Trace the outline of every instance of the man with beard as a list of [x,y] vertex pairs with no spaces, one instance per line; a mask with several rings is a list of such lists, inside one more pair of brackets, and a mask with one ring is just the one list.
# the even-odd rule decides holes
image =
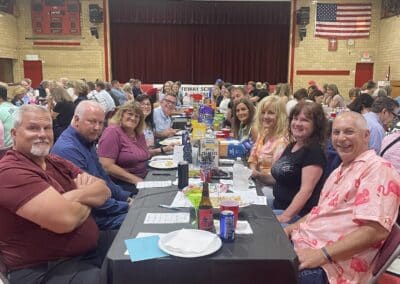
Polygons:
[[57,156],[49,154],[53,142],[52,119],[48,110],[36,105],[24,105],[15,112],[14,127],[11,132],[14,145],[12,150],[8,151],[0,162],[0,214],[2,218],[0,225],[0,249],[1,257],[8,271],[8,277],[11,283],[98,283],[100,278],[100,267],[110,240],[105,240],[110,237],[107,233],[100,235],[95,222],[90,215],[91,209],[102,205],[110,196],[110,191],[102,180],[89,175],[83,172],[71,163]]

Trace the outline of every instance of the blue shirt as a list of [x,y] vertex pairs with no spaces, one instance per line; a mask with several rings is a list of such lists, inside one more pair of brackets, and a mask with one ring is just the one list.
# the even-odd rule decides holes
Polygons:
[[161,132],[172,127],[172,122],[171,118],[164,113],[161,107],[157,107],[159,108],[154,109],[153,115],[153,119],[155,127],[155,131],[157,132]]
[[98,159],[94,143],[90,143],[83,137],[70,125],[60,136],[52,148],[51,152],[60,156],[70,161],[84,171],[105,181],[112,193],[112,197],[107,200],[101,207],[93,208],[92,213],[100,229],[105,230],[118,229],[124,219],[129,208],[128,202],[126,201],[130,194],[114,183],[103,169]]
[[364,114],[363,115],[367,122],[370,133],[369,145],[369,149],[373,149],[379,156],[382,141],[385,135],[385,131],[382,124],[379,119],[378,114],[373,112],[369,112]]
[[120,105],[124,105],[127,101],[127,97],[124,92],[116,88],[112,88],[111,91],[112,94],[117,98]]

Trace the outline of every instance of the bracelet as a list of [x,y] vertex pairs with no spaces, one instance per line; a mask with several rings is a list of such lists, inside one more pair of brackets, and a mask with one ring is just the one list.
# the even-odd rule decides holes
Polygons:
[[326,247],[322,247],[321,249],[324,255],[329,262],[332,263],[333,261],[332,257],[330,255],[326,249]]
[[164,154],[165,154],[163,147],[164,146],[160,146],[161,153]]

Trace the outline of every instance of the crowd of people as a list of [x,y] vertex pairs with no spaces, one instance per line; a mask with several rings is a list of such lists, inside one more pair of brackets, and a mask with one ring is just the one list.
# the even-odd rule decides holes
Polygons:
[[[131,79],[128,83],[78,80],[74,82],[62,77],[57,81],[44,81],[34,90],[29,79],[23,79],[11,96],[6,85],[0,83],[0,148],[9,148],[0,162],[0,213],[7,217],[0,227],[0,261],[5,264],[11,283],[34,283],[42,281],[52,283],[98,283],[105,254],[116,232],[120,227],[138,191],[137,184],[147,176],[147,163],[152,156],[173,151],[174,145],[160,146],[158,141],[176,135],[177,131],[172,124],[172,117],[191,101],[181,90],[181,82],[167,81],[160,90],[153,88],[144,93],[139,79]],[[399,102],[390,97],[390,88],[377,88],[376,83],[369,81],[361,89],[353,88],[345,98],[334,83],[320,87],[312,80],[307,87],[292,92],[288,83],[278,84],[273,91],[268,82],[249,82],[243,86],[233,85],[218,79],[210,91],[212,105],[226,118],[222,126],[231,128],[231,136],[250,147],[244,157],[252,171],[252,178],[260,185],[271,189],[264,191],[270,206],[293,244],[300,261],[300,283],[349,283],[363,283],[370,275],[374,257],[396,221],[400,202],[400,130],[398,132]]]

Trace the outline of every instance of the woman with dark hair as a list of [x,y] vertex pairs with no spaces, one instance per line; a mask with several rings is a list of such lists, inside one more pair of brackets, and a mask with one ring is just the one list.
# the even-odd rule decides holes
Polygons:
[[309,98],[312,102],[313,101],[318,104],[322,104],[324,96],[323,92],[317,89],[318,90],[315,90],[309,94]]
[[233,132],[234,138],[243,141],[249,138],[254,142],[257,138],[257,133],[256,129],[252,127],[255,116],[255,109],[254,105],[250,100],[246,99],[241,99],[235,103],[232,110],[233,118]]
[[271,184],[273,184],[273,192],[275,199],[273,204],[274,212],[281,223],[290,223],[307,214],[318,202],[319,196],[324,180],[324,172],[326,164],[326,160],[323,147],[326,138],[327,120],[321,105],[316,104],[313,102],[299,102],[292,110],[289,116],[289,123],[288,130],[290,144],[286,147],[278,161],[272,166],[271,173]]
[[351,102],[348,106],[348,108],[352,111],[362,114],[369,112],[374,100],[370,95],[366,93],[362,93]]
[[153,120],[153,105],[150,100],[149,96],[145,94],[139,94],[136,98],[137,103],[141,109],[144,115],[144,120],[145,124],[144,131],[145,140],[151,154],[153,155],[157,154],[161,154],[165,152],[169,152],[173,150],[173,145],[162,146],[158,148],[155,148],[155,137],[154,132],[155,126]]

